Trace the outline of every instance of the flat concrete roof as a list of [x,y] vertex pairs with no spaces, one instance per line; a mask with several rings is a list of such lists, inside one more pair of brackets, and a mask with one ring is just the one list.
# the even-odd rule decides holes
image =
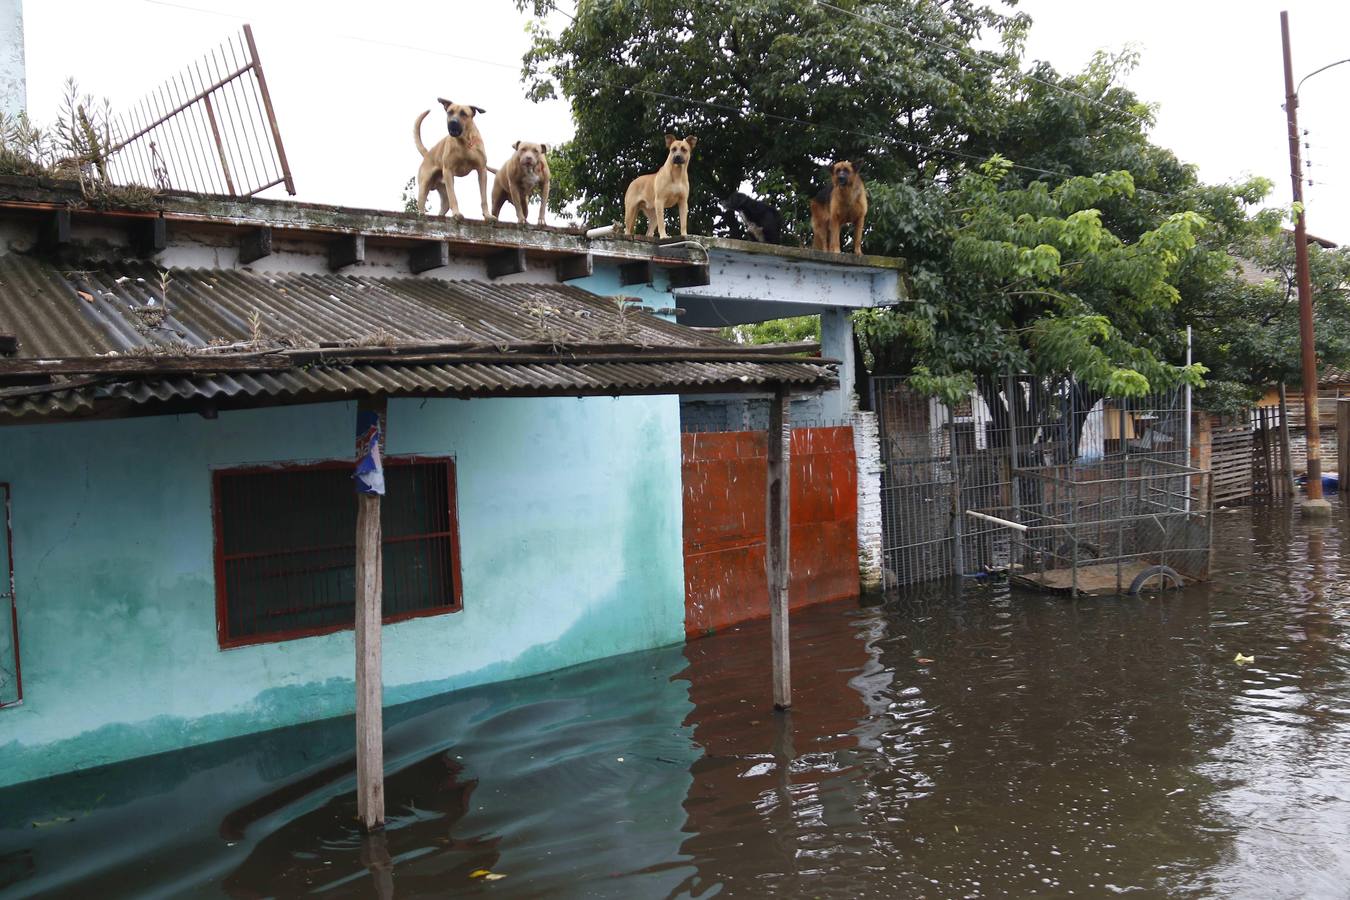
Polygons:
[[502,221],[460,220],[385,210],[362,209],[277,199],[242,198],[163,191],[150,202],[133,208],[111,205],[96,208],[85,201],[77,182],[0,175],[0,210],[21,214],[65,210],[74,218],[164,218],[165,222],[205,229],[267,228],[302,235],[358,235],[375,244],[449,243],[460,256],[485,256],[504,249],[520,249],[533,256],[563,258],[588,254],[597,258],[652,262],[658,265],[681,266],[706,263],[702,253],[687,243],[692,240],[706,250],[714,249],[855,270],[868,269],[904,272],[904,260],[892,257],[832,253],[806,248],[771,245],[712,236],[674,236],[663,240],[621,235],[587,238],[581,229],[534,226]]

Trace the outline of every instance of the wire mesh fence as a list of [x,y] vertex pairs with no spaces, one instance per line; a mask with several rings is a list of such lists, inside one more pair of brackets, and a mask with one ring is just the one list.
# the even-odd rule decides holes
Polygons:
[[107,153],[108,176],[118,184],[142,184],[164,190],[180,190],[245,197],[282,184],[292,196],[296,192],[251,27],[245,24],[241,35],[231,37],[117,117],[112,122],[114,144]]
[[[1193,578],[1207,575],[1208,529],[1197,479],[1206,476],[1189,467],[1189,403],[1184,388],[1130,399],[1105,397],[1070,378],[1022,375],[982,380],[962,402],[952,407],[914,392],[902,378],[872,378],[872,398],[881,431],[883,544],[888,581],[898,586],[936,578],[1002,570],[1017,573],[1076,570],[1090,558],[1103,565],[1118,558],[1137,561],[1167,553]],[[1132,524],[1141,515],[1155,523],[1146,529]],[[1118,497],[1126,483],[1135,485],[1134,493]],[[1069,590],[1077,590],[1078,575],[1069,575]]]

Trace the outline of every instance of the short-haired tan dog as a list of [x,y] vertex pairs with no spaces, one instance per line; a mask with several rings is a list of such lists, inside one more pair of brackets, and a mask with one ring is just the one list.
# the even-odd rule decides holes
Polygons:
[[453,178],[466,176],[476,171],[478,175],[482,212],[485,219],[490,220],[487,191],[488,168],[483,140],[474,122],[476,115],[486,111],[478,106],[456,104],[442,98],[437,99],[446,111],[448,134],[434,145],[430,151],[424,146],[420,134],[421,126],[430,109],[417,117],[414,127],[414,137],[416,145],[423,158],[417,173],[419,214],[424,212],[428,194],[433,188],[439,193],[441,201],[440,217],[452,210],[456,219],[462,218],[453,185]]
[[625,232],[633,235],[638,211],[643,212],[647,219],[647,237],[655,232],[661,238],[666,238],[665,209],[678,205],[681,235],[687,234],[687,224],[689,191],[688,166],[698,139],[692,135],[681,140],[672,134],[665,134],[668,151],[666,162],[656,173],[639,176],[630,183],[625,194]]
[[868,206],[866,190],[855,164],[845,159],[830,165],[831,180],[810,202],[811,219],[813,231],[813,248],[833,252],[840,252],[840,229],[845,224],[853,224],[853,254],[862,255],[864,225]]
[[498,217],[504,204],[509,201],[516,210],[519,222],[525,224],[528,219],[528,204],[532,195],[538,190],[541,198],[538,220],[538,226],[544,226],[550,187],[550,172],[547,159],[548,145],[519,141],[513,145],[514,153],[506,163],[497,171],[492,190],[492,215]]

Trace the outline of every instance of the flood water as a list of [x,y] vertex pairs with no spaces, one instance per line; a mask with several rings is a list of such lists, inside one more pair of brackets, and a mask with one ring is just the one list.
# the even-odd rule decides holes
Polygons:
[[1315,526],[1282,508],[1218,512],[1214,581],[1180,593],[1136,599],[1068,599],[1017,592],[1001,584],[936,585],[870,608],[835,603],[793,614],[794,709],[784,716],[768,710],[768,630],[758,622],[677,648],[627,656],[557,674],[460,693],[388,712],[388,830],[364,840],[354,826],[350,720],[319,723],[0,792],[0,893],[17,896],[434,897],[444,896],[751,897],[1345,897],[1350,894],[1350,600],[1342,557],[1348,521],[1338,505],[1330,523]]

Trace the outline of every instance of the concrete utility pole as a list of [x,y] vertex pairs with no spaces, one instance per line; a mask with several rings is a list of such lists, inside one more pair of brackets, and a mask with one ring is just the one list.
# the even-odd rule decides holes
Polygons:
[[1302,507],[1304,512],[1315,515],[1329,515],[1330,505],[1323,497],[1321,477],[1320,427],[1318,404],[1318,382],[1311,286],[1302,187],[1303,178],[1297,115],[1298,98],[1293,76],[1287,11],[1281,11],[1281,19],[1286,105],[1293,199],[1298,209],[1295,227],[1296,280],[1299,298],[1302,363],[1302,384],[1305,413],[1307,477],[1306,496]]

